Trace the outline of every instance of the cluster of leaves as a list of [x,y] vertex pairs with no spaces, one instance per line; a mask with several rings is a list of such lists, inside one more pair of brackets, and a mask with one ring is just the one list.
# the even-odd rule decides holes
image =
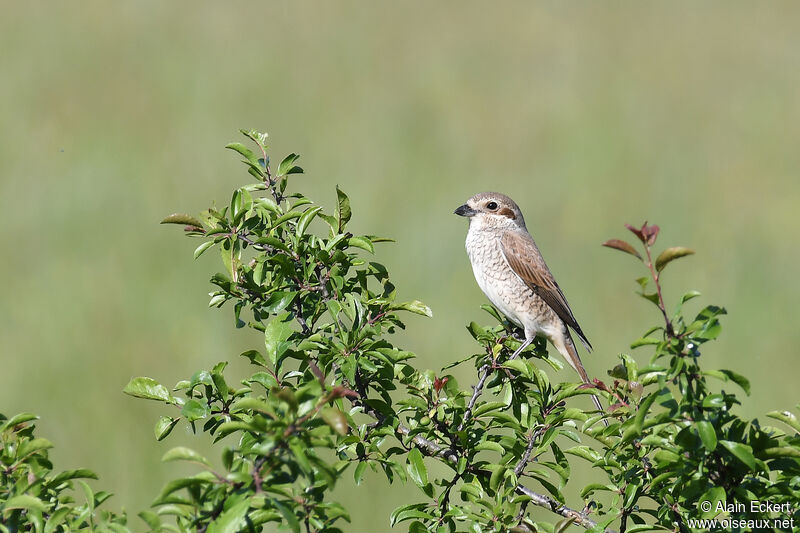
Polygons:
[[[621,530],[644,530],[646,524],[656,524],[668,529],[687,531],[687,518],[730,518],[744,521],[771,518],[793,518],[786,513],[781,517],[764,507],[757,512],[751,510],[750,501],[796,504],[800,499],[800,424],[793,414],[774,412],[766,416],[783,421],[794,431],[788,433],[738,416],[733,408],[741,402],[726,386],[733,385],[749,395],[751,386],[745,377],[731,370],[708,370],[700,367],[700,346],[721,334],[719,318],[726,310],[713,305],[705,306],[692,320],[684,315],[684,303],[700,295],[695,291],[684,293],[672,314],[668,314],[662,294],[661,279],[664,269],[672,260],[694,253],[683,247],[667,248],[654,261],[652,250],[659,232],[658,226],[645,224],[640,228],[626,226],[640,241],[644,254],[625,241],[611,240],[604,244],[634,256],[646,266],[649,275],[637,280],[641,296],[655,305],[664,319],[662,324],[647,331],[631,348],[652,347],[653,352],[647,365],[641,365],[629,354],[622,354],[620,364],[608,373],[615,379],[611,386],[597,385],[614,399],[609,410],[618,421],[592,435],[611,440],[602,452],[586,449],[582,456],[607,473],[611,483],[591,485],[583,490],[586,496],[598,491],[610,491],[613,495],[607,514],[621,517]],[[709,379],[721,381],[722,387],[719,391]],[[800,510],[793,508],[794,518],[800,520]],[[635,527],[627,527],[629,519]]]
[[[736,416],[737,396],[726,387],[732,384],[749,393],[748,380],[734,371],[701,369],[699,346],[719,336],[724,309],[707,305],[692,320],[685,317],[684,305],[699,293],[685,293],[673,314],[666,311],[660,279],[668,263],[693,252],[685,248],[668,248],[653,260],[658,226],[627,227],[638,237],[643,253],[628,242],[614,239],[604,244],[639,258],[649,274],[638,280],[641,296],[656,306],[664,320],[631,345],[655,350],[647,366],[622,353],[608,383],[552,383],[544,366],[559,370],[564,365],[549,356],[541,338],[522,351],[522,332],[490,306],[483,306],[493,320],[487,327],[473,322],[467,328],[477,345],[475,352],[436,372],[413,367],[414,354],[392,345],[389,334],[402,327],[401,312],[432,315],[423,302],[399,302],[385,267],[368,258],[382,238],[348,232],[352,212],[347,195],[337,188],[336,209],[330,214],[301,194],[287,190],[291,178],[303,172],[294,153],[281,160],[274,172],[267,154],[267,134],[243,130],[257,151],[237,142],[227,147],[240,154],[255,182],[235,191],[228,206],[203,212],[198,218],[176,213],[163,222],[182,225],[188,235],[202,240],[194,256],[218,250],[224,271],[213,275],[209,306],[232,308],[235,328],[253,328],[263,334],[264,346],[241,353],[254,367],[251,374],[235,380],[226,375],[226,361],[168,388],[148,377],[136,377],[124,388],[128,395],[163,402],[169,411],[156,422],[155,438],[166,439],[179,422],[210,435],[220,448],[220,460],[212,462],[185,446],[167,451],[164,461],[188,461],[202,467],[198,474],[167,483],[150,510],[139,515],[153,531],[260,531],[269,524],[298,533],[339,532],[349,512],[329,497],[332,487],[351,477],[359,485],[367,468],[384,474],[389,482],[410,481],[420,489],[423,500],[399,506],[388,519],[414,533],[470,531],[560,532],[572,525],[596,531],[688,530],[687,519],[722,516],[752,520],[770,514],[743,512],[723,505],[760,499],[774,504],[800,502],[800,422],[789,412],[767,414],[792,428],[789,433]],[[0,493],[0,532],[89,528],[125,530],[125,516],[94,511],[108,495],[95,493],[78,477],[94,477],[85,470],[51,476],[45,450],[50,444],[34,437],[27,417],[3,422],[3,448]],[[571,461],[589,461],[600,480],[585,486],[577,503],[569,506],[564,490],[571,473]],[[475,366],[475,384],[462,389],[448,369],[461,363]],[[603,413],[579,407],[591,393],[610,404]],[[87,503],[79,506],[70,497],[73,482],[87,492]]]
[[180,214],[169,217],[164,222],[185,225],[187,234],[204,237],[194,256],[218,248],[226,271],[214,275],[210,306],[232,305],[236,327],[250,327],[264,333],[264,348],[242,353],[258,370],[235,386],[223,377],[224,363],[178,383],[171,391],[149,378],[135,378],[124,390],[131,395],[165,402],[177,411],[158,420],[155,437],[163,440],[181,419],[228,443],[222,455],[223,472],[214,472],[209,461],[184,447],[171,450],[164,459],[183,459],[203,464],[207,469],[194,477],[176,480],[166,486],[155,503],[158,511],[147,516],[152,528],[162,528],[161,517],[173,514],[179,530],[259,530],[266,522],[281,522],[294,531],[335,532],[338,520],[350,518],[342,506],[327,500],[327,494],[351,463],[379,465],[392,477],[404,471],[381,452],[377,443],[394,430],[384,417],[393,414],[391,390],[414,371],[405,361],[414,356],[398,349],[382,337],[403,326],[398,313],[407,311],[430,316],[430,311],[422,302],[397,302],[385,266],[362,259],[359,252],[374,252],[374,244],[386,240],[372,235],[356,236],[346,230],[352,213],[347,195],[337,188],[337,209],[330,215],[299,193],[286,193],[289,176],[302,173],[293,154],[284,159],[273,174],[266,152],[266,135],[255,132],[243,132],[260,149],[257,155],[239,143],[227,146],[242,155],[257,183],[236,190],[228,207],[203,213],[199,219]]
[[[749,388],[747,380],[734,372],[700,370],[698,346],[719,336],[721,308],[708,305],[691,321],[683,317],[682,306],[699,293],[686,293],[671,317],[664,306],[660,277],[668,264],[693,252],[685,248],[668,248],[652,259],[658,226],[629,227],[643,245],[644,255],[627,242],[615,239],[604,244],[640,258],[649,274],[638,280],[643,297],[658,307],[664,321],[632,345],[656,347],[650,364],[641,366],[627,353],[610,373],[612,383],[552,383],[536,359],[559,371],[563,365],[549,356],[541,339],[520,353],[521,332],[490,306],[483,306],[495,322],[488,327],[473,323],[467,328],[480,349],[439,372],[415,369],[408,361],[415,356],[392,345],[386,336],[401,326],[399,311],[431,315],[421,302],[398,303],[384,266],[361,258],[364,252],[374,253],[375,236],[355,236],[346,230],[352,212],[346,195],[337,188],[337,210],[329,215],[300,193],[286,194],[289,175],[301,172],[292,153],[271,173],[263,133],[243,132],[259,147],[259,154],[238,143],[228,146],[242,155],[255,184],[236,190],[228,208],[204,212],[199,219],[177,214],[164,221],[185,225],[188,235],[204,237],[195,256],[217,246],[226,272],[214,275],[210,306],[232,304],[236,327],[250,326],[264,333],[264,348],[243,353],[258,370],[234,389],[223,377],[224,362],[177,384],[171,392],[148,378],[137,378],[125,389],[128,393],[165,402],[181,412],[158,420],[155,436],[163,439],[181,418],[229,443],[222,456],[225,472],[214,472],[207,460],[182,447],[167,454],[166,459],[186,459],[206,465],[206,472],[169,484],[156,502],[158,511],[147,517],[152,526],[162,528],[161,516],[175,515],[179,530],[259,530],[263,522],[278,521],[294,531],[336,531],[335,521],[348,518],[345,510],[328,499],[327,492],[352,464],[355,483],[360,483],[367,468],[384,473],[389,481],[411,480],[426,499],[398,507],[390,517],[391,525],[405,523],[410,531],[560,531],[573,524],[599,531],[618,523],[621,530],[686,529],[686,518],[718,515],[698,511],[697,504],[703,500],[731,502],[770,497],[775,503],[797,499],[798,438],[736,417],[731,408],[739,401],[729,392],[712,390],[707,377]],[[583,488],[581,507],[568,507],[563,491],[570,476],[570,456],[589,461],[609,479]],[[476,384],[464,390],[446,369],[470,361],[476,369]],[[580,409],[576,396],[599,394],[611,404],[604,414]],[[532,512],[538,506],[556,514],[561,520],[554,525]]]
[[[18,531],[30,531],[38,533],[57,533],[87,529],[106,532],[128,532],[125,515],[98,509],[112,495],[105,492],[95,492],[84,479],[98,479],[92,471],[81,469],[55,473],[47,452],[53,446],[47,439],[34,437],[34,421],[38,418],[33,414],[20,414],[8,419],[0,413],[0,533],[14,533]],[[76,500],[75,484],[79,487],[81,496]]]

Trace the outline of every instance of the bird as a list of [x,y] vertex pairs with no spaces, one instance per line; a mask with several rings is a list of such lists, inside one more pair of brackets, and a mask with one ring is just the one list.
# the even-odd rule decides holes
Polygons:
[[[578,374],[584,383],[591,383],[578,353],[570,331],[571,329],[590,353],[592,346],[577,321],[562,291],[544,260],[533,238],[530,234],[519,206],[508,196],[495,192],[483,192],[473,196],[464,204],[455,209],[454,214],[468,218],[469,224],[465,245],[477,284],[492,304],[514,324],[523,329],[525,340],[510,358],[516,358],[539,335],[545,337]],[[603,408],[596,395],[592,395],[593,404],[602,414]]]

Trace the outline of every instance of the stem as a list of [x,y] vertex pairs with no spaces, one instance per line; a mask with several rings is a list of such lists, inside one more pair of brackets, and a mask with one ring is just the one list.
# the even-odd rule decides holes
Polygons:
[[667,335],[671,338],[675,336],[673,326],[667,315],[659,281],[659,273],[655,270],[652,259],[650,245],[645,242],[645,249],[647,257],[647,264],[656,287],[658,299],[658,306],[662,313],[665,322]]
[[528,436],[528,444],[525,452],[523,456],[517,465],[514,470],[515,475],[519,477],[529,462],[533,447],[537,437],[538,437],[539,432],[538,430],[534,433]]
[[483,365],[479,371],[480,377],[478,383],[475,385],[473,394],[466,409],[462,420],[457,429],[458,432],[462,431],[471,416],[475,403],[480,395],[486,380],[492,369],[492,365],[487,363]]

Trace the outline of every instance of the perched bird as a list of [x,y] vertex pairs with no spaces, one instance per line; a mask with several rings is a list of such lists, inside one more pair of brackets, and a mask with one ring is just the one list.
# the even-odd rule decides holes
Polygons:
[[[524,329],[525,341],[512,356],[513,359],[532,342],[537,334],[546,337],[567,362],[579,375],[584,382],[590,383],[570,333],[571,328],[589,352],[592,347],[575,318],[564,295],[546,264],[536,244],[528,231],[521,211],[515,202],[507,196],[496,192],[484,192],[476,195],[455,210],[455,214],[469,218],[469,227],[466,240],[466,249],[478,285],[491,302],[512,322]],[[594,394],[592,398],[597,410],[604,411],[598,399]]]

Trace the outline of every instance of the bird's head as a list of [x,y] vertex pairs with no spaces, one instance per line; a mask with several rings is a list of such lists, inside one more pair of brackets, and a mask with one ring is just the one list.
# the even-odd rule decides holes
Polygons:
[[484,192],[475,195],[454,211],[455,214],[469,218],[471,227],[475,226],[475,229],[493,228],[506,229],[526,229],[524,218],[518,205],[510,198],[503,194],[495,192]]

